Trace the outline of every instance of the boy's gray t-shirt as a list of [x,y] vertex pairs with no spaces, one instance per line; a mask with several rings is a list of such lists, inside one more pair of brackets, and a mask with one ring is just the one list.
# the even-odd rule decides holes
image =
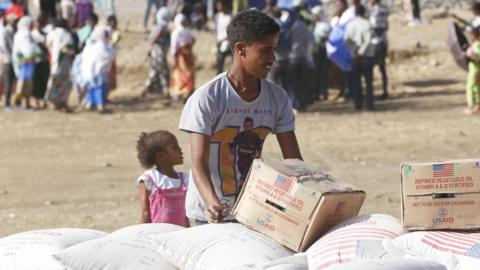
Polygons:
[[[295,117],[293,113],[292,106],[284,89],[267,80],[261,80],[261,90],[259,95],[254,101],[248,102],[242,99],[233,88],[224,72],[194,92],[187,102],[183,110],[179,125],[179,129],[184,131],[204,134],[211,137],[209,166],[212,180],[216,193],[220,200],[230,208],[232,207],[240,190],[244,170],[249,168],[252,159],[260,156],[262,148],[258,141],[262,144],[267,135],[271,133],[282,133],[294,130]],[[186,202],[186,212],[188,217],[200,220],[205,220],[203,211],[206,207],[197,190],[193,181],[189,181]],[[254,131],[249,128],[253,123]]]

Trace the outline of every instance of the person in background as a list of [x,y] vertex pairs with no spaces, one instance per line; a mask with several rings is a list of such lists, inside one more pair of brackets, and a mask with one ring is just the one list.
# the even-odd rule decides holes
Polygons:
[[413,26],[420,24],[421,24],[421,13],[420,0],[411,0],[412,10]]
[[314,43],[313,56],[315,64],[315,83],[314,98],[317,100],[323,99],[324,100],[328,100],[328,67],[329,63],[327,56],[326,46],[326,42],[331,31],[332,30],[326,16],[325,11],[323,7],[318,5],[311,9],[312,16],[315,22],[313,33],[314,39]]
[[54,105],[54,109],[66,112],[72,112],[68,105],[68,100],[72,87],[72,83],[70,74],[76,52],[75,47],[74,40],[68,28],[67,21],[63,19],[56,19],[55,23],[55,27],[52,31],[48,33],[46,43],[51,55],[50,77],[47,92],[45,96],[45,99]]
[[420,9],[420,5],[419,0],[403,0],[403,7],[406,14],[406,18],[409,26],[416,26],[420,24],[421,24]]
[[157,93],[164,96],[167,100],[165,105],[170,105],[169,84],[170,77],[169,66],[167,59],[168,51],[170,44],[170,34],[168,26],[170,19],[170,13],[168,7],[161,7],[156,14],[156,24],[152,29],[149,39],[150,48],[148,53],[149,59],[150,69],[148,74],[148,78],[145,83],[145,88],[141,95],[144,100],[148,93]]
[[[148,29],[148,23],[150,16],[151,10],[153,4],[155,7],[154,15],[155,14],[156,14],[161,7],[164,6],[165,6],[165,4],[164,0],[147,0],[146,10],[145,11],[143,23],[144,29],[146,32]],[[176,0],[171,0],[168,2],[173,2]]]
[[93,32],[91,37],[84,49],[82,53],[81,73],[87,89],[87,92],[85,100],[87,109],[92,109],[96,108],[99,113],[108,113],[111,111],[106,108],[109,89],[108,80],[108,76],[113,62],[116,56],[117,51],[109,42],[108,30],[102,26],[97,26]]
[[288,93],[292,92],[291,87],[292,82],[291,79],[291,70],[290,66],[289,55],[292,49],[292,26],[295,21],[295,17],[292,15],[290,10],[284,9],[279,9],[273,13],[274,17],[273,18],[280,28],[279,34],[279,38],[277,47],[275,51],[276,59],[268,76],[268,79],[283,88]]
[[66,20],[67,20],[69,26],[76,26],[76,6],[74,0],[61,0],[60,5],[61,17]]
[[277,6],[277,0],[267,0],[266,3],[265,7],[263,11],[266,14],[272,18],[275,18],[277,13],[280,12],[278,7]]
[[35,99],[36,105],[35,109],[44,109],[48,106],[44,100],[44,97],[47,89],[50,72],[49,54],[48,49],[46,46],[46,35],[43,31],[47,18],[43,16],[39,16],[34,23],[34,30],[32,31],[32,35],[37,45],[40,50],[40,54],[35,64],[35,69],[33,79],[33,96]]
[[91,13],[89,17],[84,26],[77,30],[77,34],[79,41],[79,50],[81,51],[85,45],[88,39],[92,33],[95,27],[98,23],[98,17],[95,13]]
[[294,22],[291,29],[292,37],[292,49],[289,54],[290,72],[291,76],[290,78],[292,82],[290,92],[290,97],[292,101],[293,108],[298,111],[304,111],[306,108],[308,100],[307,99],[309,91],[307,82],[308,78],[307,76],[308,72],[308,65],[307,61],[309,56],[309,52],[308,48],[311,36],[306,22],[300,15],[300,11],[303,7],[303,1],[298,1],[298,6],[295,6],[292,15],[294,18]]
[[201,2],[195,2],[197,3],[193,4],[193,9],[190,16],[190,20],[191,22],[192,28],[199,30],[205,30],[206,28],[207,18],[206,13],[206,9],[205,5]]
[[14,65],[14,69],[16,73],[17,81],[15,103],[16,105],[20,105],[23,99],[26,109],[31,109],[30,99],[32,95],[33,87],[33,80],[35,65],[35,59],[40,53],[39,49],[32,35],[33,21],[30,16],[23,16],[18,23],[18,31],[15,33],[12,52],[12,61]]
[[354,100],[355,110],[359,111],[363,109],[364,97],[362,83],[362,77],[364,77],[366,82],[366,97],[365,104],[367,110],[374,110],[373,85],[373,68],[375,61],[375,52],[371,42],[373,35],[373,30],[369,21],[365,18],[366,14],[366,8],[362,5],[356,5],[356,17],[348,25],[345,32],[345,44],[352,56],[352,71],[353,77],[352,84],[352,93]]
[[[110,15],[107,19],[107,27],[106,27],[110,40],[110,44],[117,49],[117,53],[119,49],[118,44],[121,38],[121,35],[119,30],[118,29],[118,24],[117,19],[115,15]],[[115,90],[117,86],[117,73],[116,58],[115,58],[112,64],[109,75],[109,93]]]
[[226,29],[231,20],[231,15],[229,11],[228,2],[227,0],[217,0],[216,3],[217,13],[215,16],[215,25],[217,44],[216,43],[217,53],[217,64],[216,66],[218,75],[224,71],[224,64],[226,56],[231,56],[230,48],[227,37]]
[[174,27],[172,33],[171,32],[170,49],[171,55],[174,56],[178,48],[177,46],[178,42],[179,39],[183,37],[187,37],[193,40],[194,40],[194,37],[192,33],[188,27],[188,20],[187,18],[184,14],[180,13],[175,16],[174,21]]
[[[76,0],[77,23],[78,26],[83,27],[87,21],[91,16],[94,12],[92,0]],[[98,17],[97,20],[98,22]]]
[[56,18],[57,14],[56,5],[57,0],[39,0],[40,8],[40,14],[48,21],[52,21]]
[[19,18],[16,14],[12,13],[5,16],[3,20],[5,20],[6,25],[0,30],[0,52],[2,57],[3,63],[3,88],[5,100],[5,107],[4,107],[6,111],[11,111],[11,98],[15,84],[16,78],[12,62],[12,54],[13,44],[16,27]]
[[382,5],[380,0],[371,0],[370,3],[371,5],[370,20],[373,30],[373,34],[372,43],[375,47],[375,65],[378,65],[379,67],[382,78],[383,93],[380,99],[384,99],[388,98],[388,79],[386,65],[386,61],[388,49],[388,40],[387,36],[388,26],[388,20],[389,12],[386,6]]
[[9,6],[5,12],[5,16],[6,16],[13,13],[14,14],[19,18],[25,16],[25,10],[23,4],[21,0],[11,0],[12,4]]
[[471,36],[472,44],[467,50],[466,54],[469,59],[468,68],[468,72],[466,88],[466,99],[468,107],[464,109],[464,114],[472,114],[480,112],[480,60],[480,27],[475,27],[470,32]]
[[173,224],[185,227],[189,227],[189,223],[186,217],[185,201],[189,177],[187,173],[177,172],[174,168],[174,166],[183,164],[183,154],[177,140],[173,134],[167,131],[161,130],[148,133],[142,132],[140,135],[136,145],[137,153],[137,157],[141,165],[146,171],[137,179],[136,184],[139,190],[139,199],[141,207],[141,223],[166,223]]
[[193,92],[195,88],[195,57],[193,53],[193,48],[194,40],[187,36],[181,36],[176,43],[176,48],[174,56],[174,63],[172,67],[171,75],[170,94],[174,100],[182,100],[184,103],[188,99]]

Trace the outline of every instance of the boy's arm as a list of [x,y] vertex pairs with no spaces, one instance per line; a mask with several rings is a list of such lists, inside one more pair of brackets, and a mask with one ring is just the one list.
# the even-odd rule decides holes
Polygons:
[[191,147],[192,169],[192,174],[193,180],[201,197],[206,204],[208,208],[205,212],[205,217],[209,223],[216,223],[221,222],[226,215],[224,212],[225,208],[221,203],[215,192],[214,186],[210,177],[209,162],[210,137],[204,134],[196,133],[191,133]]
[[139,199],[141,207],[141,218],[140,223],[151,223],[150,208],[148,196],[148,191],[144,183],[142,181],[139,186]]
[[279,133],[276,134],[277,140],[281,149],[282,153],[284,159],[291,159],[291,158],[303,160],[300,151],[296,137],[295,132],[293,131],[287,131],[289,132]]

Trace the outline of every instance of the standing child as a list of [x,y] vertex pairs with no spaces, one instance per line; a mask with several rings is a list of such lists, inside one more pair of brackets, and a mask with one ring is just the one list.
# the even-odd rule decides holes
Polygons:
[[139,189],[139,196],[141,207],[141,223],[169,223],[187,227],[189,226],[185,213],[185,201],[188,179],[188,174],[176,172],[173,166],[183,164],[183,154],[174,135],[167,131],[161,130],[148,133],[142,132],[137,142],[137,156],[140,163],[146,170],[137,180],[137,185]]
[[480,39],[479,41],[480,33],[480,27],[474,27],[471,32],[471,38],[473,42],[470,47],[467,51],[467,55],[470,60],[468,66],[468,73],[466,89],[466,98],[468,107],[464,109],[464,114],[471,114],[480,112]]
[[[119,47],[118,46],[121,36],[120,32],[117,27],[118,23],[117,19],[115,15],[110,15],[107,19],[107,27],[106,27],[110,40],[110,44],[118,51]],[[116,89],[117,85],[117,76],[116,57],[113,61],[110,71],[108,81],[109,86],[109,90],[110,92]]]

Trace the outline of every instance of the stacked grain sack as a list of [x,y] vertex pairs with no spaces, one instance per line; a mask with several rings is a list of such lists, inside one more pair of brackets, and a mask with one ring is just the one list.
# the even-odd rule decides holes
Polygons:
[[0,239],[0,269],[4,270],[36,270],[40,269],[55,270],[60,270],[64,269],[63,265],[55,260],[52,255],[64,249],[79,243],[104,236],[107,233],[95,230],[71,228],[61,228],[57,229],[50,229],[30,231],[20,233],[8,236]]

